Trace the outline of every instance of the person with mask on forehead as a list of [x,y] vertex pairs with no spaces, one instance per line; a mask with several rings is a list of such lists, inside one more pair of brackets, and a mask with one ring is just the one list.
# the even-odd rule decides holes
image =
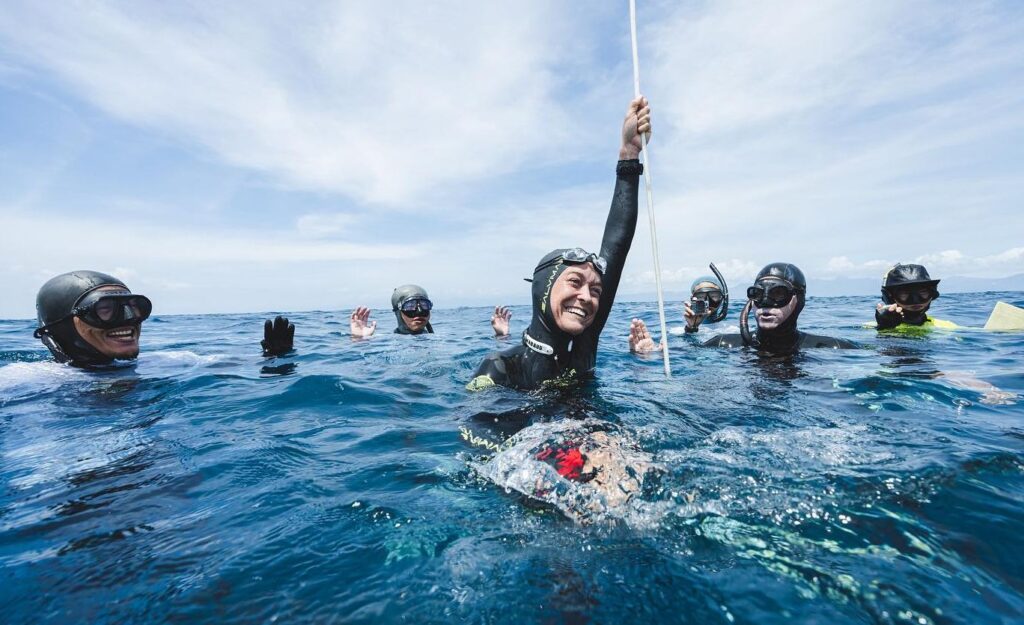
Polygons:
[[152,303],[146,296],[132,293],[122,281],[112,276],[95,271],[81,270],[59,275],[46,282],[38,292],[36,306],[39,326],[33,333],[50,351],[58,362],[84,367],[108,365],[117,360],[133,360],[138,356],[141,325],[152,313]]
[[876,304],[875,318],[877,330],[898,330],[943,328],[954,329],[960,327],[951,322],[930,317],[926,314],[932,302],[940,296],[937,287],[940,280],[932,280],[926,268],[916,264],[898,264],[886,271],[881,289],[883,303]]
[[[717,335],[703,344],[707,346],[726,347],[748,346],[770,354],[791,354],[801,349],[826,347],[837,348],[857,348],[855,344],[847,340],[805,333],[797,330],[797,320],[805,304],[806,292],[806,280],[801,270],[792,264],[777,262],[765,266],[756,276],[754,284],[747,289],[747,303],[740,315],[740,334]],[[749,329],[748,316],[752,310],[755,315],[757,327],[752,334]]]
[[521,389],[534,389],[549,381],[575,379],[590,373],[595,365],[599,336],[609,316],[636,226],[639,182],[642,166],[638,159],[641,149],[641,134],[650,134],[650,110],[645,98],[639,96],[629,104],[622,127],[619,161],[616,168],[616,183],[599,253],[592,253],[580,248],[556,249],[542,257],[534,269],[532,279],[532,317],[522,339],[522,344],[505,351],[490,354],[481,363],[466,389],[475,390],[500,385]]

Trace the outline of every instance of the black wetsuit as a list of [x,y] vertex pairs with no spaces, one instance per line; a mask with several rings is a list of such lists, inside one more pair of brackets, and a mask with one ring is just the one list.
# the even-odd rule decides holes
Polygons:
[[[857,348],[856,344],[848,340],[796,331],[795,335],[788,337],[784,340],[779,340],[774,337],[770,340],[761,339],[759,350],[777,354],[785,354],[808,348],[836,348],[840,349]],[[732,334],[718,335],[705,342],[702,346],[715,347],[744,347],[742,334]]]
[[[523,389],[537,388],[546,381],[567,376],[583,377],[594,369],[599,337],[610,313],[626,259],[635,232],[638,210],[639,176],[643,169],[637,159],[618,162],[616,184],[600,250],[600,256],[606,260],[608,266],[602,276],[602,291],[593,323],[580,335],[573,337],[556,329],[550,317],[550,306],[545,314],[538,299],[547,295],[543,290],[544,282],[534,275],[534,317],[526,333],[553,349],[553,354],[547,355],[529,347],[525,343],[505,351],[489,354],[477,369],[469,388],[474,389],[496,384]],[[553,272],[547,280],[548,288],[557,274]]]

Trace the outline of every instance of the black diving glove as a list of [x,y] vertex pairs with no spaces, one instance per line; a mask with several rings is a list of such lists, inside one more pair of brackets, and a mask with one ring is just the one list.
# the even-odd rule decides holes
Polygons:
[[294,324],[290,323],[286,317],[278,316],[272,321],[267,319],[264,326],[264,339],[260,342],[263,349],[263,355],[267,357],[283,355],[293,350],[293,340],[295,328]]
[[896,327],[903,322],[903,316],[901,313],[884,308],[880,310],[876,309],[875,314],[877,329],[891,329]]

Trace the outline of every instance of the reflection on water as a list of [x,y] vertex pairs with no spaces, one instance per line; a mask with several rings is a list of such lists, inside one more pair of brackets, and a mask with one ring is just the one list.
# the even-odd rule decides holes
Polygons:
[[[939,623],[1012,623],[1023,613],[1024,454],[1022,336],[968,330],[920,337],[877,336],[860,325],[871,316],[871,298],[810,299],[801,320],[809,331],[854,339],[862,350],[818,350],[790,358],[764,358],[742,350],[703,349],[681,337],[670,337],[675,376],[665,380],[658,360],[625,353],[629,318],[640,315],[654,326],[654,306],[617,307],[602,342],[597,379],[578,388],[525,393],[499,389],[471,395],[462,389],[484,353],[509,345],[489,337],[486,310],[437,311],[434,337],[384,335],[354,344],[343,337],[345,313],[296,314],[296,356],[265,361],[257,355],[263,320],[253,315],[155,318],[143,336],[143,356],[136,365],[89,373],[48,363],[27,322],[0,322],[0,574],[4,622],[448,622]],[[980,296],[944,296],[940,304],[975,316],[955,321],[980,327],[988,308],[959,305]]]

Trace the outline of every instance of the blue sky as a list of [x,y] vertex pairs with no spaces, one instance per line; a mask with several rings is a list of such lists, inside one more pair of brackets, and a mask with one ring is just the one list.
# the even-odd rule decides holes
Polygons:
[[[0,272],[6,287],[0,317],[33,317],[35,291],[50,276],[79,267],[110,271],[153,299],[158,313],[384,308],[394,286],[411,281],[425,285],[439,307],[527,302],[528,286],[521,280],[547,250],[568,245],[597,248],[611,192],[621,117],[632,92],[627,3],[472,2],[310,3],[66,3],[57,11],[48,3],[10,0],[0,14]],[[815,281],[879,276],[893,261],[924,262],[934,275],[1003,276],[1024,272],[1024,5],[1017,2],[653,2],[639,1],[641,84],[655,111],[651,169],[666,291],[679,294],[711,259],[739,286],[768,261],[795,261]],[[648,230],[642,214],[621,297],[655,298]]]

